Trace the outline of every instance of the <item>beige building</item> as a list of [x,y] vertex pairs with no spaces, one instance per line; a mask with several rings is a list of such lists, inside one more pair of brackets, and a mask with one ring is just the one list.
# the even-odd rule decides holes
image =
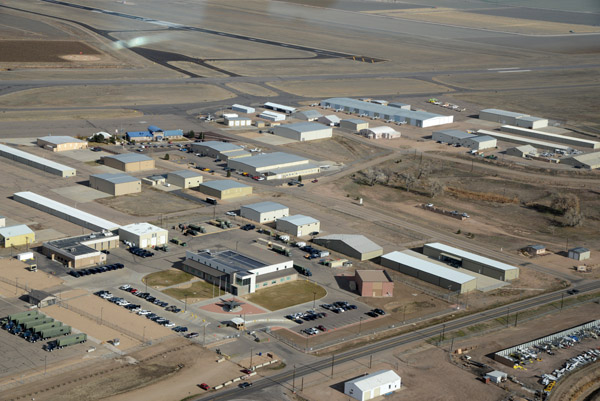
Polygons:
[[125,243],[129,242],[134,246],[145,248],[163,245],[167,244],[168,240],[168,231],[166,230],[148,223],[134,223],[129,225],[120,227],[119,230],[119,236]]
[[167,176],[167,183],[184,188],[194,188],[199,186],[203,181],[202,175],[191,170],[178,170],[180,171],[169,172]]
[[362,130],[370,128],[369,127],[369,122],[364,120],[358,119],[345,119],[340,121],[340,123],[339,128],[349,130],[354,132],[358,132]]
[[242,205],[240,209],[240,216],[262,224],[272,222],[283,217],[289,216],[289,208],[282,204],[270,201],[266,201],[247,205]]
[[382,255],[383,251],[382,247],[362,235],[348,234],[333,234],[317,238],[312,241],[329,249],[357,259],[362,261],[369,260]]
[[141,192],[141,180],[123,173],[103,173],[105,174],[90,175],[89,181],[90,183],[90,187],[96,189],[114,196],[118,196],[133,193],[137,193]]
[[310,162],[309,160],[299,156],[282,152],[273,152],[245,158],[232,160],[228,160],[228,167],[235,170],[248,173],[254,176],[263,176],[266,180],[279,179],[283,179],[320,173],[320,167]]
[[316,122],[299,122],[301,123],[296,123],[277,126],[273,128],[273,134],[279,136],[300,141],[306,141],[330,138],[332,137],[332,128]]
[[26,225],[16,225],[14,226],[4,227],[0,228],[0,246],[7,248],[13,246],[19,246],[31,244],[35,241],[35,233]]
[[68,136],[45,136],[37,139],[37,143],[39,147],[57,152],[69,150],[84,149],[88,149],[88,142],[81,140]]
[[106,156],[102,158],[105,165],[126,172],[134,172],[155,169],[155,160],[145,155],[133,153],[126,153],[110,156]]
[[310,235],[312,233],[320,231],[320,221],[308,216],[300,215],[291,215],[293,216],[288,216],[277,219],[276,224],[276,229],[283,232],[299,237]]
[[119,247],[119,236],[110,232],[102,232],[50,241],[43,243],[42,250],[42,254],[52,259],[57,261],[70,268],[81,268],[106,263],[106,253],[102,252],[111,249]]
[[192,143],[191,146],[192,150],[202,156],[207,156],[212,158],[225,160],[228,159],[251,156],[250,152],[246,152],[241,146],[227,142],[213,141],[205,141],[207,142]]
[[216,180],[204,183],[199,186],[198,191],[199,191],[209,196],[224,200],[252,195],[253,187],[233,180]]

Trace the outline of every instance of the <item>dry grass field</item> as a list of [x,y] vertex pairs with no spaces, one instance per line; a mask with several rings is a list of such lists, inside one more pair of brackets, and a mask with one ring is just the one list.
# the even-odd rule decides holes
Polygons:
[[249,301],[259,305],[271,311],[287,308],[287,307],[304,303],[322,298],[327,294],[327,290],[315,283],[305,280],[298,279],[292,282],[281,284],[255,292],[255,293],[244,296]]

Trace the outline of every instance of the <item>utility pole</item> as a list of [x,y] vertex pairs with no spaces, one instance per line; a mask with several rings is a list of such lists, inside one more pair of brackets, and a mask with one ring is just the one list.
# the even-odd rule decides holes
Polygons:
[[293,374],[293,384],[292,389],[294,393],[295,391],[295,379],[296,365],[294,365]]
[[561,296],[561,305],[560,310],[564,309],[563,308],[564,298],[564,293],[562,293]]
[[316,301],[316,291],[313,291],[313,310],[315,309]]
[[372,353],[370,356],[369,367],[370,370],[372,366]]
[[249,369],[252,369],[252,364],[253,352],[253,348],[251,348],[250,363]]
[[363,317],[361,315],[359,323],[359,330],[358,334],[360,335],[361,331],[362,321]]
[[335,355],[332,355],[332,359],[331,372],[331,378],[333,378],[334,364],[334,359]]
[[406,306],[408,305],[404,305],[403,312],[403,325],[406,321],[405,317],[406,315]]
[[445,324],[443,324],[442,329],[442,335],[441,333],[440,341],[444,341],[445,337]]
[[185,299],[184,312],[187,312],[187,293],[185,296]]
[[515,322],[514,327],[517,327],[518,316],[518,312],[517,311],[515,318]]
[[104,324],[103,323],[103,307],[101,307],[100,321],[100,325]]
[[204,325],[203,328],[203,346],[205,346],[206,342],[206,325]]
[[509,319],[510,307],[507,307],[506,323],[506,327],[508,327],[509,321]]

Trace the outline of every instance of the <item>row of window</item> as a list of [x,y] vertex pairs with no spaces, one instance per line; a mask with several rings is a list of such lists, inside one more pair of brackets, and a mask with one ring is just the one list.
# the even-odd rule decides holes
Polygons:
[[[291,277],[287,276],[289,277],[282,278],[280,279],[280,283],[291,280]],[[262,285],[262,287],[265,287],[269,285],[269,284],[268,282],[264,282]],[[277,284],[277,280],[274,280],[270,283],[271,285],[276,284]],[[258,284],[256,284],[255,287],[257,289],[261,286]]]

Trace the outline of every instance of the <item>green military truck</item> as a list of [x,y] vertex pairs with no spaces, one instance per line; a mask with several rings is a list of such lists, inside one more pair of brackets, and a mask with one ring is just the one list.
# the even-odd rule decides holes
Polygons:
[[73,334],[65,336],[49,342],[43,347],[45,351],[51,352],[55,349],[60,349],[72,345],[82,343],[87,341],[87,335],[84,333],[80,333],[76,334]]
[[54,318],[48,317],[44,315],[43,318],[35,320],[28,321],[23,323],[23,327],[25,330],[32,329],[32,328],[54,322]]
[[43,330],[40,333],[41,339],[45,340],[46,339],[57,337],[62,335],[66,335],[71,334],[71,327],[69,326],[61,326],[59,327],[51,328]]
[[8,317],[9,320],[14,322],[17,324],[21,324],[22,322],[27,320],[40,314],[38,310],[32,310],[30,311],[22,312],[10,315]]

